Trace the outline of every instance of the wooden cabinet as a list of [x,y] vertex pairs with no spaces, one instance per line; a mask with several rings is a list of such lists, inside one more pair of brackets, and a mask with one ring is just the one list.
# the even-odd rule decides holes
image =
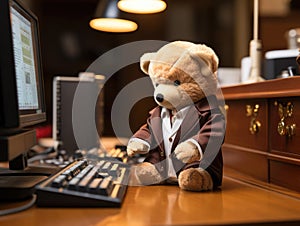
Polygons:
[[222,90],[225,101],[227,122],[226,131],[225,142],[223,146],[224,164],[224,168],[237,172],[237,177],[250,178],[256,181],[262,182],[298,191],[300,191],[300,76],[295,76],[290,78],[271,80],[257,83],[223,87]]

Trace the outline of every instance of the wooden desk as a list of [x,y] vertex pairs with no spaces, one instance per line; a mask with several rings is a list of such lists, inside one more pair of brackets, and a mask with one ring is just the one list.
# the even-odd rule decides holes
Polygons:
[[[282,221],[288,222],[292,225],[300,225],[300,200],[292,197],[237,181],[231,178],[225,177],[222,189],[214,192],[201,193],[187,192],[181,190],[176,186],[158,186],[136,187],[129,187],[123,204],[121,208],[114,209],[104,208],[41,208],[35,207],[19,213],[0,217],[0,226],[48,226],[65,226],[70,225],[74,226],[93,225],[116,225],[120,226],[125,225],[191,225],[244,224],[248,223],[269,222],[276,225],[274,222],[279,222],[278,225],[282,225]],[[6,206],[2,203],[0,209]]]
[[[227,172],[225,168],[225,174],[222,187],[218,190],[213,192],[198,193],[182,191],[176,186],[151,186],[129,187],[123,204],[121,208],[43,208],[33,207],[25,211],[10,215],[0,217],[0,226],[68,226],[115,225],[120,226],[125,225],[136,226],[151,225],[208,225],[257,224],[267,222],[273,222],[268,225],[282,225],[282,222],[288,222],[283,225],[300,225],[300,193],[291,193],[272,188],[268,188],[269,184],[252,185],[250,180],[246,183],[228,176],[233,174]],[[105,139],[102,144],[108,148],[114,147],[115,139]],[[0,210],[9,207],[17,205],[13,204],[0,203]]]
[[300,192],[300,179],[299,181],[300,168],[300,76],[289,77],[289,78],[269,80],[263,82],[223,87],[222,90],[227,107],[227,118],[225,143],[223,145],[223,155],[225,168],[229,168],[250,177],[258,180],[258,182],[265,182]]

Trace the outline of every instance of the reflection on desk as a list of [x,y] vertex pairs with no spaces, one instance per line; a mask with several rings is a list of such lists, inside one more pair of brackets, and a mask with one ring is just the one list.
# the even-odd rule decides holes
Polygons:
[[[185,225],[243,224],[246,223],[273,222],[271,225],[277,224],[273,223],[278,221],[278,225],[282,225],[282,221],[288,222],[292,225],[299,225],[300,221],[300,199],[295,198],[272,191],[250,185],[225,177],[222,189],[212,192],[207,192],[199,193],[183,191],[177,186],[151,186],[129,187],[122,207],[118,209],[112,208],[41,208],[35,207],[23,212],[17,214],[5,216],[0,218],[0,226],[39,225],[48,226],[63,226],[70,225],[74,226],[91,225],[116,225],[120,226],[125,225],[170,225],[174,224]],[[0,208],[3,208],[3,204],[0,204]]]

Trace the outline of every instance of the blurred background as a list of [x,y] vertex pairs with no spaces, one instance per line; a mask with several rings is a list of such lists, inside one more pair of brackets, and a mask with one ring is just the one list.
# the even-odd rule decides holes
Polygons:
[[[48,118],[48,124],[52,119],[52,80],[54,76],[78,76],[79,72],[85,71],[90,64],[105,52],[126,43],[142,40],[162,40],[166,41],[183,40],[206,44],[212,47],[220,58],[220,67],[232,67],[239,68],[242,58],[249,55],[249,43],[252,38],[253,0],[167,0],[167,9],[161,13],[146,15],[128,14],[127,16],[139,24],[138,31],[120,34],[97,31],[89,27],[89,21],[93,18],[97,5],[102,0],[19,0],[32,9],[39,19],[41,44]],[[298,1],[284,0],[260,0],[260,7],[259,36],[263,44],[263,52],[276,49],[287,49],[286,32],[290,29],[300,26],[300,10]],[[116,95],[127,83],[141,77],[146,76],[140,71],[138,63],[122,69],[105,84],[104,91],[104,100],[105,106],[104,110],[105,122],[103,134],[109,136],[114,134],[110,124],[110,109]],[[140,117],[135,117],[130,124],[133,131],[143,124],[148,112],[155,104],[151,96],[134,107]]]

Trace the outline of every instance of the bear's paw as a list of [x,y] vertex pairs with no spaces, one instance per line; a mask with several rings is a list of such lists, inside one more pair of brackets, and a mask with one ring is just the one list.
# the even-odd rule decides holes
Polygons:
[[151,185],[160,184],[163,180],[161,176],[153,164],[146,162],[139,164],[136,166],[135,167],[135,176],[140,185]]
[[205,170],[201,168],[188,168],[190,169],[183,170],[180,174],[178,178],[179,187],[184,190],[191,191],[205,191],[212,190],[213,188],[213,182],[211,177],[209,173]]

